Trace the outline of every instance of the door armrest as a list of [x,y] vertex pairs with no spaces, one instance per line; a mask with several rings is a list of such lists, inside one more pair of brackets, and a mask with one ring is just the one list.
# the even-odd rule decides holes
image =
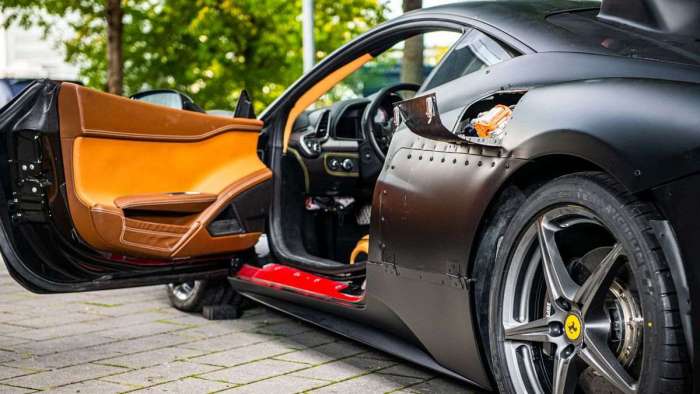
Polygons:
[[194,192],[174,192],[170,193],[158,193],[118,197],[114,200],[115,206],[125,211],[130,210],[161,212],[194,213],[200,213],[216,201],[218,196],[214,194]]

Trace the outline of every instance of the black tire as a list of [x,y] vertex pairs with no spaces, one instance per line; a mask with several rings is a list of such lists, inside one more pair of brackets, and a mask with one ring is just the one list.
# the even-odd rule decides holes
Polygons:
[[[215,280],[211,281],[203,280],[199,280],[191,282],[166,285],[166,291],[171,305],[177,309],[186,312],[201,312],[204,306],[215,305],[232,305],[239,306],[242,302],[243,297],[236,292],[226,280]],[[178,286],[189,285],[188,291],[178,291]]]
[[[499,245],[489,293],[488,325],[491,335],[489,342],[493,375],[500,392],[511,393],[552,389],[554,378],[547,382],[545,370],[556,361],[545,362],[547,357],[572,360],[570,365],[583,365],[570,374],[576,377],[576,392],[616,392],[616,388],[602,374],[592,373],[590,353],[607,346],[612,359],[621,360],[623,351],[612,349],[611,337],[620,337],[619,332],[634,332],[638,342],[631,360],[620,361],[620,366],[628,372],[639,392],[650,393],[689,393],[689,366],[677,304],[677,297],[667,264],[649,223],[660,218],[655,208],[632,195],[609,176],[596,172],[585,172],[558,177],[533,191],[515,214]],[[537,272],[544,279],[544,265],[541,256],[548,212],[567,212],[568,207],[593,214],[603,229],[609,233],[613,244],[597,256],[609,256],[604,252],[615,250],[621,251],[607,274],[588,305],[581,308],[579,332],[582,336],[574,342],[566,331],[569,315],[578,312],[579,305],[572,306],[561,297],[556,302],[549,295],[556,286],[556,281],[537,280]],[[633,331],[616,330],[613,336],[614,327],[626,326],[627,319],[618,325],[602,326],[609,333],[588,344],[587,330],[601,330],[587,320],[587,310],[601,309],[596,318],[606,314],[603,304],[592,306],[593,299],[613,298],[612,285],[618,282],[619,275],[624,275],[633,295],[641,313],[641,324]],[[517,278],[532,275],[526,283],[546,289],[523,294],[538,294],[546,303],[541,315],[519,320],[506,332],[504,323],[508,316],[523,316],[519,306],[518,300],[525,302],[533,297],[507,298],[519,294]],[[539,321],[554,321],[554,313],[563,313],[567,320],[542,326],[540,338],[556,338],[558,345],[538,343],[521,333],[516,326]],[[554,256],[568,256],[561,259],[570,278],[577,278],[573,272],[585,257],[575,257],[574,252],[567,252],[566,239],[554,241]],[[581,237],[589,228],[579,228],[580,235],[569,242],[568,250],[581,249],[589,243],[604,242],[596,239],[599,229],[590,226],[596,235]],[[525,262],[517,266],[516,261],[536,261],[535,250],[540,252],[539,262],[525,275]],[[528,354],[530,365],[520,360],[508,363],[520,354]],[[604,265],[605,259],[591,259],[597,261],[588,276]],[[575,228],[569,223],[556,228],[552,233]],[[565,392],[573,389],[569,379],[558,379],[564,382]],[[574,282],[583,288],[587,278],[579,277]],[[534,390],[528,384],[538,379],[539,384]],[[536,313],[537,306],[528,308],[530,314]],[[542,372],[532,371],[536,363]],[[585,256],[591,255],[597,249],[590,249]],[[530,243],[527,250],[523,243],[529,239]],[[562,214],[563,220],[572,220]]]

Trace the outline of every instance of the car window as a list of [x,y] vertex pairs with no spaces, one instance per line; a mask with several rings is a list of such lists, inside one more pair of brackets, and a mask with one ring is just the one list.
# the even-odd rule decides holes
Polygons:
[[385,87],[402,82],[412,82],[421,85],[425,79],[440,62],[453,45],[460,39],[462,33],[451,31],[433,31],[414,36],[399,42],[364,65],[335,86],[315,103],[316,108],[329,105],[338,101],[370,96]]
[[491,38],[477,30],[472,29],[465,33],[462,37],[454,46],[442,63],[438,65],[433,73],[426,82],[421,91],[428,90],[463,76],[510,59],[514,56],[513,53]]

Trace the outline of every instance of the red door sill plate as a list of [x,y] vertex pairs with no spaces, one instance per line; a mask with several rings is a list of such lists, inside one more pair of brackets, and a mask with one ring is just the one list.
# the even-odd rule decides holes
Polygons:
[[358,303],[363,300],[363,296],[352,295],[341,292],[349,287],[347,284],[326,278],[294,268],[278,264],[270,263],[260,268],[245,264],[236,274],[236,279],[247,281],[259,285],[286,290],[298,293],[303,295],[348,303]]

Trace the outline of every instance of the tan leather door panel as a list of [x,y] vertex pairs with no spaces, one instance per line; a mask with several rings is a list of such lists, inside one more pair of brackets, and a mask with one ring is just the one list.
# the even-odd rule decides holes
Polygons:
[[[212,237],[206,230],[206,225],[239,194],[271,178],[271,172],[257,157],[257,142],[262,123],[256,120],[221,117],[167,108],[94,91],[68,83],[62,85],[59,97],[60,131],[69,207],[76,231],[86,243],[100,251],[129,255],[164,258],[178,258],[231,252],[252,247],[260,233],[249,233]],[[130,212],[140,212],[138,217],[131,216]]]

